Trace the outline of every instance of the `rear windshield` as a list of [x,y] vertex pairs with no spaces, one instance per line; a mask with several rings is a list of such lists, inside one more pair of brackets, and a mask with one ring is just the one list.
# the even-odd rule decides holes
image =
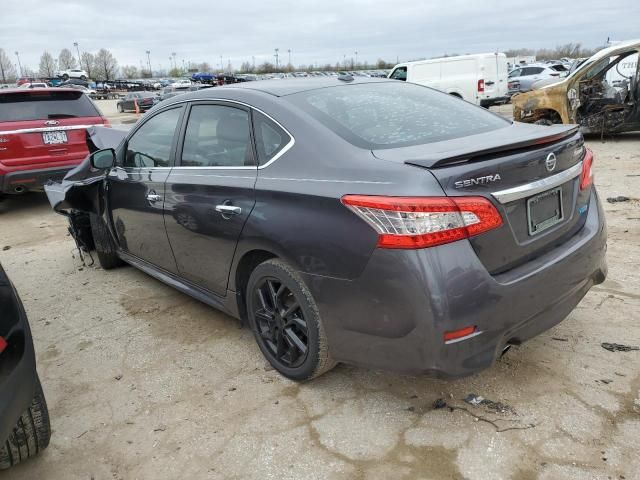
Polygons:
[[89,98],[81,92],[58,91],[52,90],[50,91],[30,91],[0,94],[0,122],[38,120],[81,117],[90,117],[101,116]]
[[395,82],[340,86],[303,92],[284,97],[289,100],[349,142],[359,147],[369,149],[382,149],[424,144],[482,133],[509,126],[510,122],[483,109],[447,94],[414,84]]

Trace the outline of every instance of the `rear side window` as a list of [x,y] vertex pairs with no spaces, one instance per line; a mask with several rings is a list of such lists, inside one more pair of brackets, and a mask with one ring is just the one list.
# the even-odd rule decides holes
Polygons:
[[196,105],[191,108],[185,136],[180,166],[205,167],[227,167],[254,166],[250,137],[249,116],[247,111],[232,107],[221,105]]
[[509,126],[510,122],[481,108],[444,93],[425,87],[409,83],[383,82],[379,83],[348,85],[307,91],[283,97],[296,105],[353,145],[368,149],[381,149],[424,144],[482,133]]
[[181,114],[182,108],[176,108],[157,114],[150,119],[135,132],[128,142],[126,155],[123,167],[141,168],[166,167],[170,165],[171,152],[174,138],[179,118]]
[[49,91],[30,91],[25,88],[25,92],[21,92],[0,94],[0,122],[39,120],[84,117],[94,117],[101,115],[88,97],[81,92],[57,91],[53,89]]
[[259,164],[264,165],[277,156],[289,143],[292,139],[285,131],[274,122],[264,115],[255,111],[253,112],[254,128]]

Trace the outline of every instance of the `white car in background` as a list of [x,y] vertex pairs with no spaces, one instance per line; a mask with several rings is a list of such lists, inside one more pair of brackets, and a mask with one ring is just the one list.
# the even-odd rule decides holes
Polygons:
[[34,82],[30,83],[26,83],[22,84],[19,88],[29,89],[34,88],[49,88],[49,87],[46,83],[42,82]]
[[191,86],[192,82],[188,79],[180,79],[175,82],[174,82],[169,86],[176,88],[182,88],[186,87]]
[[69,69],[56,72],[56,76],[62,78],[66,80],[70,78],[75,78],[83,80],[87,80],[88,76],[87,72],[81,69]]
[[388,78],[410,82],[430,87],[458,97],[472,103],[486,107],[507,101],[507,61],[505,53],[486,53],[480,54],[448,57],[402,63],[395,66]]

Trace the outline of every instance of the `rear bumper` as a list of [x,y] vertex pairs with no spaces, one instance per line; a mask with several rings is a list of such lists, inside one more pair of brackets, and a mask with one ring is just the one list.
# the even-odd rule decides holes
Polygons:
[[4,442],[8,437],[20,416],[30,405],[36,388],[37,378],[35,357],[32,339],[24,309],[16,293],[0,267],[0,309],[2,313],[0,317],[0,335],[6,338],[8,345],[7,349],[0,355],[0,442]]
[[[318,304],[332,355],[335,360],[362,366],[412,373],[426,373],[441,377],[455,377],[468,375],[491,366],[508,343],[517,344],[537,335],[562,321],[574,308],[593,285],[603,282],[607,273],[606,258],[606,228],[603,214],[594,188],[584,227],[572,238],[554,250],[504,274],[492,277],[480,262],[468,241],[461,241],[433,248],[411,251],[376,249],[361,277],[352,281],[302,274]],[[444,344],[443,333],[474,325],[483,333],[455,343]]]
[[75,164],[62,167],[43,168],[27,170],[20,170],[3,173],[0,169],[0,193],[10,194],[15,193],[22,193],[19,191],[15,189],[34,190],[42,190],[43,186],[50,180],[56,181],[60,181],[69,171],[77,166]]

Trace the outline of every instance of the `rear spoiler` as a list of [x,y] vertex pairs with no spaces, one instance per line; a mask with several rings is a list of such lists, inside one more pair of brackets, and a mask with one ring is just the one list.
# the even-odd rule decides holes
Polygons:
[[475,161],[487,160],[489,156],[493,157],[502,154],[511,154],[534,147],[557,142],[577,134],[579,130],[579,125],[567,125],[541,126],[525,124],[513,124],[508,134],[501,134],[497,131],[487,134],[475,135],[473,139],[469,137],[443,142],[442,148],[431,151],[426,151],[417,158],[404,160],[405,164],[413,165],[425,168],[434,168]]

